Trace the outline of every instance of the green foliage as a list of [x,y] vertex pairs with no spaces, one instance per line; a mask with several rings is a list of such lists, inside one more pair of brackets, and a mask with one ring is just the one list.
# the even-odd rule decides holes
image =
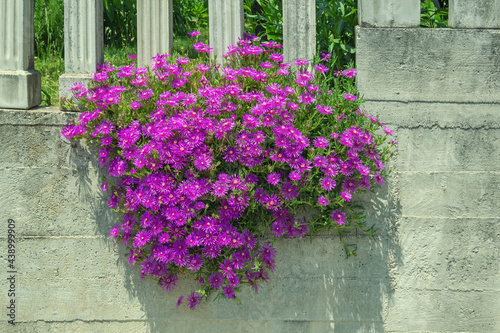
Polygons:
[[264,1],[260,0],[245,0],[244,4],[245,22],[245,29],[249,32],[257,34],[264,41],[274,41],[283,44],[283,33],[282,0],[268,0]]
[[104,29],[105,45],[113,45],[119,47],[135,44],[137,37],[137,11],[136,0],[103,0],[104,13]]
[[64,12],[63,7],[63,0],[35,0],[34,23],[34,31],[35,53],[35,57],[47,57],[51,55],[62,57],[64,42],[64,35],[63,16]]
[[177,0],[173,2],[173,13],[174,37],[185,37],[188,32],[195,30],[200,30],[208,27],[208,0]]
[[35,69],[41,73],[42,101],[41,106],[51,105],[58,105],[59,89],[59,83],[58,85],[59,76],[64,73],[64,61],[60,55],[56,56],[52,54],[53,55],[47,55],[41,58],[35,58]]
[[[340,67],[345,67],[354,61],[355,48],[354,35],[354,28],[357,23],[358,18],[357,13],[357,0],[316,0],[317,20],[317,46],[318,52],[327,52],[333,54],[334,58],[331,66]],[[272,40],[282,44],[283,41],[283,31],[282,0],[245,0],[245,26],[247,31],[256,34],[264,40]]]
[[448,28],[448,1],[428,0],[421,0],[421,27],[436,28]]
[[325,51],[333,55],[333,62],[336,67],[344,67],[354,62],[355,50],[355,33],[354,29],[358,21],[357,0],[316,0],[317,8],[317,39],[318,51]]

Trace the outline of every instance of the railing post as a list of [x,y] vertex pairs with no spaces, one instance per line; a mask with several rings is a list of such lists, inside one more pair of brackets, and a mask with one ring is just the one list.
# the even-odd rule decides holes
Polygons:
[[41,76],[39,72],[34,69],[34,0],[2,0],[0,3],[0,108],[28,109],[41,104]]
[[473,1],[467,0],[451,0],[449,4],[449,26],[453,28],[475,28],[500,29],[500,0],[477,0]]
[[64,45],[65,73],[60,76],[59,81],[59,98],[71,98],[72,94],[68,90],[76,83],[82,83],[87,84],[90,80],[90,74],[96,71],[97,64],[103,62],[103,5],[102,0],[89,0],[85,1],[73,0],[64,0]]
[[316,49],[316,0],[283,0],[283,33],[284,55],[286,63],[302,58],[307,59],[313,59]]
[[170,53],[173,46],[173,17],[172,10],[173,0],[137,0],[137,7],[138,47],[138,65],[141,66],[149,65],[153,56],[160,54]]
[[359,26],[364,27],[420,27],[420,0],[358,0],[358,16]]
[[243,0],[209,0],[209,44],[217,58],[216,60],[218,63],[222,63],[222,57],[228,50],[228,46],[237,45],[238,39],[242,37],[244,29],[244,5]]

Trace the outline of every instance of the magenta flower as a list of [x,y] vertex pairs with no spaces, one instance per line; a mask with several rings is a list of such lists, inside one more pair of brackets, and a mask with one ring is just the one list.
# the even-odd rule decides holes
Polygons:
[[330,202],[328,198],[322,195],[318,199],[318,203],[322,206],[328,206]]
[[195,308],[196,310],[196,306],[200,304],[200,301],[202,296],[194,291],[187,297],[186,301],[188,307],[194,310]]
[[309,61],[306,59],[297,59],[299,60],[295,60],[294,63],[297,66],[304,66],[309,65]]
[[194,31],[186,33],[190,36],[194,37],[201,34],[201,32],[196,30]]
[[342,199],[349,202],[352,198],[352,193],[348,191],[344,190],[342,191],[341,191],[340,195]]
[[291,172],[290,171],[289,178],[293,181],[297,181],[301,179],[301,174],[300,170],[295,170]]
[[356,76],[357,74],[357,73],[356,69],[352,68],[350,68],[343,71],[342,72],[342,76],[346,78],[352,78]]
[[357,99],[357,97],[355,95],[347,93],[346,92],[343,96],[344,99],[351,101],[356,101]]
[[273,172],[269,174],[267,178],[268,183],[272,185],[277,185],[280,181],[280,177],[278,173],[274,172]]
[[318,137],[313,140],[313,146],[316,148],[322,149],[326,149],[328,147],[329,143],[328,139],[324,137]]
[[133,101],[130,103],[130,107],[134,110],[136,110],[142,106],[143,105],[139,102],[137,101]]
[[331,218],[339,225],[341,226],[345,224],[346,220],[346,214],[343,212],[339,210],[333,210],[331,214]]

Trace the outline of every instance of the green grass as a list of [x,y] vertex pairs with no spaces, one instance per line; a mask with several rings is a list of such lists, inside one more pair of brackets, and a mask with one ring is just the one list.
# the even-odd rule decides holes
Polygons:
[[64,73],[64,61],[61,57],[50,55],[43,58],[39,58],[35,57],[35,69],[41,72],[41,77],[42,99],[42,106],[53,105],[58,105],[59,91],[59,85],[58,81],[60,75]]
[[[64,60],[59,56],[51,55],[47,55],[42,58],[35,57],[35,69],[40,71],[42,77],[41,81],[42,89],[42,106],[55,105],[59,105],[59,76],[65,72],[64,65]],[[129,65],[131,61],[126,55],[137,54],[137,49],[136,45],[120,47],[110,45],[104,47],[104,61],[116,67]],[[187,36],[184,38],[176,38],[174,41],[174,53],[196,58],[196,53],[191,46],[194,42],[194,38]],[[208,44],[208,29],[203,29],[197,40]]]

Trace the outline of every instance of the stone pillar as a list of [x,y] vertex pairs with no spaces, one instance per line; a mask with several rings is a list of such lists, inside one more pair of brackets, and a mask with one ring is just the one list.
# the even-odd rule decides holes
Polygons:
[[34,69],[34,0],[2,0],[0,3],[0,108],[28,109],[41,104],[41,76],[39,72]]
[[217,58],[216,60],[218,63],[222,63],[222,57],[228,50],[228,46],[237,45],[238,39],[242,37],[244,29],[244,5],[243,0],[209,0],[209,44]]
[[358,0],[358,24],[362,27],[420,27],[420,0]]
[[103,62],[103,5],[102,0],[89,0],[85,1],[73,0],[64,0],[64,44],[65,74],[61,75],[59,81],[59,97],[72,98],[72,93],[68,91],[75,83],[82,83],[87,84],[90,80],[90,74],[96,71],[96,65]]
[[451,28],[475,28],[500,29],[500,0],[476,0],[472,1],[468,0],[451,0],[449,6],[449,19],[448,23]]
[[284,56],[286,62],[291,62],[297,59],[307,59],[311,60],[314,56],[316,49],[316,4],[315,0],[283,0],[283,32]]
[[173,19],[172,8],[173,0],[137,0],[137,16],[138,38],[138,65],[141,66],[149,65],[152,57],[158,54],[170,54],[173,47]]

